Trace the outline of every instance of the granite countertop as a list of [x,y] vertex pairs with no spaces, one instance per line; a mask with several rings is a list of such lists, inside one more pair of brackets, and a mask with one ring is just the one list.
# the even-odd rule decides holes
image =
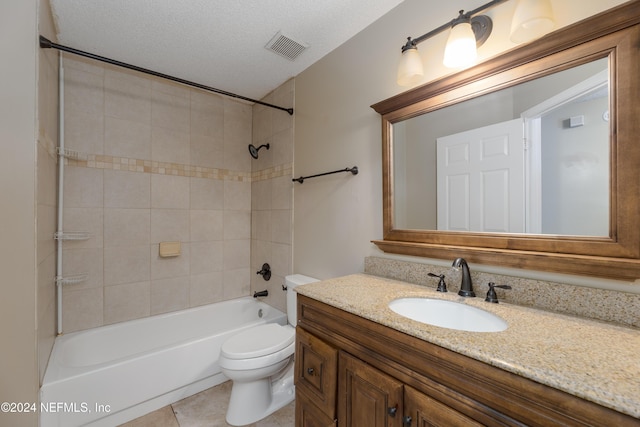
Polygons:
[[[439,293],[430,288],[365,274],[356,274],[299,286],[295,289],[300,294],[483,362],[640,419],[640,330],[503,303],[495,304],[485,302],[483,298],[463,298],[452,292]],[[425,324],[400,316],[388,308],[389,301],[403,297],[427,297],[460,302],[486,310],[503,318],[509,325],[505,331],[488,333],[459,331]]]

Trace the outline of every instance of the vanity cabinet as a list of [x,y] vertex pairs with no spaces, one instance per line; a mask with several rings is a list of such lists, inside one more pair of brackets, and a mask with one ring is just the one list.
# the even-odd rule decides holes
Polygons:
[[362,426],[377,426],[402,427],[403,403],[403,384],[394,378],[374,368],[345,352],[341,351],[339,357],[339,383],[338,402],[339,426],[351,427]]
[[392,427],[439,426],[604,426],[640,426],[640,420],[446,349],[299,294],[296,354],[296,426],[337,426],[341,427],[378,426]]
[[460,427],[481,427],[482,425],[454,410],[444,405],[424,394],[345,352],[341,351],[339,356],[338,407],[338,426],[351,427],[384,426],[391,427],[427,426]]
[[297,327],[294,374],[296,389],[296,426],[315,427],[335,426],[338,353],[337,349],[302,329]]

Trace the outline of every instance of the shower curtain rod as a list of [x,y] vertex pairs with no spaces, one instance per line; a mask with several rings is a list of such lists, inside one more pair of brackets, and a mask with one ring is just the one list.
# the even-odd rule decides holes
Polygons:
[[293,115],[293,108],[286,108],[264,102],[222,90],[168,75],[115,60],[65,46],[52,42],[43,36],[39,36],[39,43],[41,48],[52,48],[82,56],[96,60],[136,71],[177,82],[183,84],[230,97],[244,100],[287,112],[289,115]]

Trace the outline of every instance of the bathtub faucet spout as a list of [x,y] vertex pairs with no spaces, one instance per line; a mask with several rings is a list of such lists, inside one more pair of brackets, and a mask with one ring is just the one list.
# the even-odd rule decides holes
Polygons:
[[253,297],[255,298],[260,297],[264,297],[268,296],[268,290],[264,290],[262,291],[258,291],[254,292]]

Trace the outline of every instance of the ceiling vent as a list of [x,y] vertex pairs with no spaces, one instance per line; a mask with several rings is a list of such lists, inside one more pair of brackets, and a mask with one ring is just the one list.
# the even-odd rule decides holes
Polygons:
[[265,47],[265,48],[274,52],[292,61],[296,59],[302,52],[308,48],[308,45],[294,40],[284,35],[279,31],[269,42]]

